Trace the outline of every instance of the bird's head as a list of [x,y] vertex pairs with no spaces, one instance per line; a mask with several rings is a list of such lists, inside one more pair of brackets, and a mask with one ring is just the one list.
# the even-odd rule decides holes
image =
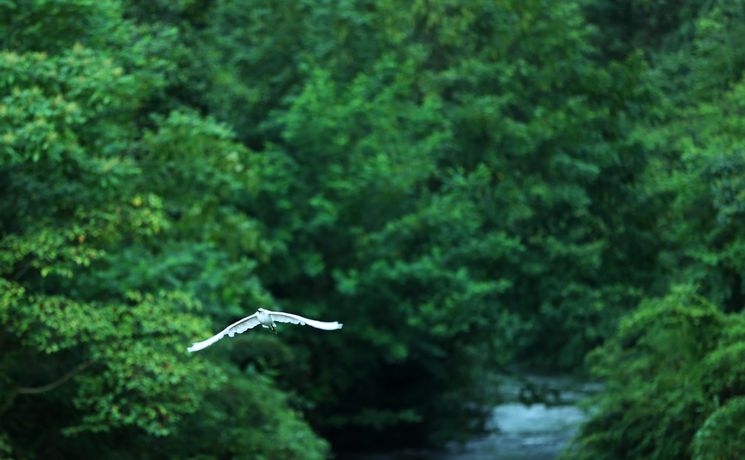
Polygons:
[[258,307],[258,312],[262,312],[266,311],[265,309],[260,307],[259,309]]

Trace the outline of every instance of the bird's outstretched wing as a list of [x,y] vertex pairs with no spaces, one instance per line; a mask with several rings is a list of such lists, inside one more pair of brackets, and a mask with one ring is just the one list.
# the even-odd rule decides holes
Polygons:
[[253,328],[260,324],[260,322],[257,317],[257,312],[232,324],[217,334],[203,341],[197,342],[187,349],[188,352],[193,352],[201,350],[213,344],[227,335],[232,338],[236,334],[242,333],[249,329]]
[[343,324],[335,321],[333,322],[327,322],[310,319],[298,315],[282,312],[277,312],[266,310],[266,311],[270,316],[273,321],[278,322],[312,326],[312,327],[324,330],[336,330],[342,328]]

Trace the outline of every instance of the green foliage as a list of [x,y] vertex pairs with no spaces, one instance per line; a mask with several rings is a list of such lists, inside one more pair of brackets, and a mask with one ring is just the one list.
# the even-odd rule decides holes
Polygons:
[[741,205],[743,194],[743,126],[741,117],[744,61],[740,37],[742,33],[742,2],[710,2],[705,5],[691,4],[678,11],[682,15],[659,29],[654,22],[660,17],[641,18],[661,46],[644,45],[652,64],[643,79],[658,99],[631,134],[646,148],[659,152],[650,162],[641,182],[646,198],[665,204],[654,220],[662,244],[657,263],[667,282],[686,286],[682,291],[672,290],[666,297],[649,299],[623,323],[615,336],[591,355],[595,373],[609,385],[598,399],[598,410],[581,432],[571,458],[655,458],[736,459],[745,456],[739,429],[745,421],[741,399],[745,390],[742,379],[743,298]]
[[[239,378],[230,362],[213,362],[186,354],[185,346],[213,329],[202,316],[226,300],[233,310],[220,311],[223,317],[239,314],[238,298],[269,300],[259,281],[249,282],[256,260],[267,250],[255,223],[237,211],[239,194],[251,193],[257,173],[250,153],[234,141],[230,129],[190,111],[151,112],[148,105],[168,83],[173,65],[158,56],[173,37],[166,28],[154,35],[142,34],[143,28],[123,18],[119,2],[3,2],[1,15],[5,49],[0,54],[0,189],[0,331],[2,380],[0,384],[0,454],[21,458],[90,456],[94,452],[113,458],[159,458],[146,439],[163,438],[179,456],[275,458],[324,458],[327,444],[316,437],[271,380],[254,375],[255,384],[229,384],[228,377]],[[203,451],[201,441],[214,440],[217,428],[188,431],[203,418],[224,425],[232,423],[230,410],[212,400],[223,391],[241,399],[236,428],[219,434],[227,446]]]
[[595,414],[583,428],[576,445],[566,453],[568,458],[591,459],[639,458],[676,459],[740,458],[745,452],[738,436],[742,418],[742,397],[745,391],[741,375],[744,349],[740,342],[745,321],[742,316],[722,314],[713,304],[692,295],[690,285],[673,290],[667,297],[650,300],[622,322],[616,336],[591,354],[589,359],[595,375],[607,382],[608,387],[596,400]]
[[[637,302],[654,242],[627,240],[637,227],[625,217],[651,213],[627,185],[646,164],[646,151],[624,137],[628,118],[646,96],[634,86],[642,67],[636,59],[601,65],[589,40],[593,33],[571,1],[547,9],[542,2],[472,2],[466,5],[446,2],[296,2],[291,5],[237,0],[218,3],[204,31],[206,56],[211,58],[211,86],[204,99],[211,112],[235,127],[241,139],[263,150],[257,201],[246,201],[244,210],[266,226],[269,248],[267,263],[256,267],[261,281],[287,309],[340,318],[350,325],[342,334],[322,340],[333,351],[334,363],[317,357],[320,374],[311,386],[295,382],[330,412],[314,411],[313,420],[336,438],[370,440],[370,430],[393,430],[398,424],[435,438],[449,437],[464,426],[475,427],[473,410],[451,402],[458,399],[486,405],[491,395],[480,384],[484,371],[518,357],[552,367],[572,367],[609,332],[618,313]],[[628,251],[619,256],[615,243],[628,244]],[[638,287],[627,276],[639,277]]]
[[743,397],[738,397],[730,400],[713,412],[695,435],[693,446],[693,458],[702,460],[719,459],[733,459],[742,458],[745,453],[745,445],[742,440],[745,434],[742,421],[745,417],[743,402]]
[[589,357],[595,374],[607,382],[608,387],[597,401],[598,412],[585,426],[580,436],[581,455],[573,452],[574,458],[685,458],[690,456],[689,447],[691,438],[702,422],[705,410],[710,410],[707,398],[697,381],[702,376],[692,368],[701,361],[715,345],[723,324],[723,316],[710,304],[693,300],[684,290],[664,298],[649,301],[621,323],[618,334]]
[[36,0],[20,1],[9,0],[0,4],[0,34],[3,38],[3,48],[21,51],[37,51],[57,53],[68,49],[76,42],[83,42],[100,47],[106,46],[116,35],[111,35],[120,24],[120,6],[118,2],[112,1],[77,0],[73,1]]
[[[324,458],[329,446],[309,429],[310,424],[341,447],[443,442],[480,430],[496,397],[484,378],[500,366],[518,362],[553,369],[579,369],[587,351],[601,344],[588,361],[607,387],[572,451],[580,458],[738,458],[741,454],[743,320],[743,200],[745,193],[743,1],[655,2],[647,0],[507,1],[310,1],[222,0],[144,1],[0,1],[0,375],[0,457],[87,457],[102,445],[109,458]],[[342,333],[321,334],[285,327],[278,337],[252,333],[191,357],[184,347],[262,305],[347,323]]]
[[211,459],[227,458],[244,459],[266,459],[289,460],[297,459],[320,460],[326,458],[327,444],[315,435],[296,411],[276,410],[288,406],[287,397],[277,390],[269,378],[249,369],[245,372],[229,371],[229,382],[206,394],[206,403],[184,423],[183,431],[177,436],[164,440],[163,450],[178,458]]

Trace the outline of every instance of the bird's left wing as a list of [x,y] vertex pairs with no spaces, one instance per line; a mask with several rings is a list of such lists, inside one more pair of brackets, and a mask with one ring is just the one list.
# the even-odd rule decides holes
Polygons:
[[312,327],[324,330],[336,330],[342,328],[343,324],[335,321],[333,322],[327,322],[310,319],[298,315],[282,312],[267,311],[273,321],[278,322],[312,326]]
[[186,350],[189,352],[193,352],[201,350],[213,344],[227,335],[232,338],[235,334],[239,334],[260,324],[260,323],[255,312],[254,314],[244,318],[232,324],[219,333],[203,341],[195,343]]

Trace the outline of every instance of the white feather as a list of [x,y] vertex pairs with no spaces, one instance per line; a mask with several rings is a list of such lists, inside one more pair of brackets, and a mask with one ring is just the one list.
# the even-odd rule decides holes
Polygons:
[[270,316],[272,320],[277,322],[303,325],[307,325],[318,329],[327,330],[336,330],[342,328],[343,324],[335,321],[333,322],[327,322],[310,319],[298,315],[282,312],[277,312],[265,310]]
[[240,334],[261,324],[264,327],[274,328],[274,322],[287,323],[305,325],[324,330],[334,330],[341,329],[343,325],[338,322],[329,322],[319,321],[288,313],[271,311],[263,309],[259,309],[259,311],[232,324],[219,333],[205,340],[195,343],[186,350],[189,352],[195,352],[203,349],[213,344],[221,339],[226,335],[232,337],[236,334]]
[[249,329],[253,328],[260,324],[260,323],[257,317],[257,312],[232,324],[217,334],[205,340],[195,343],[186,350],[189,352],[193,352],[201,350],[213,344],[221,339],[226,335],[232,337],[236,334],[242,333]]

